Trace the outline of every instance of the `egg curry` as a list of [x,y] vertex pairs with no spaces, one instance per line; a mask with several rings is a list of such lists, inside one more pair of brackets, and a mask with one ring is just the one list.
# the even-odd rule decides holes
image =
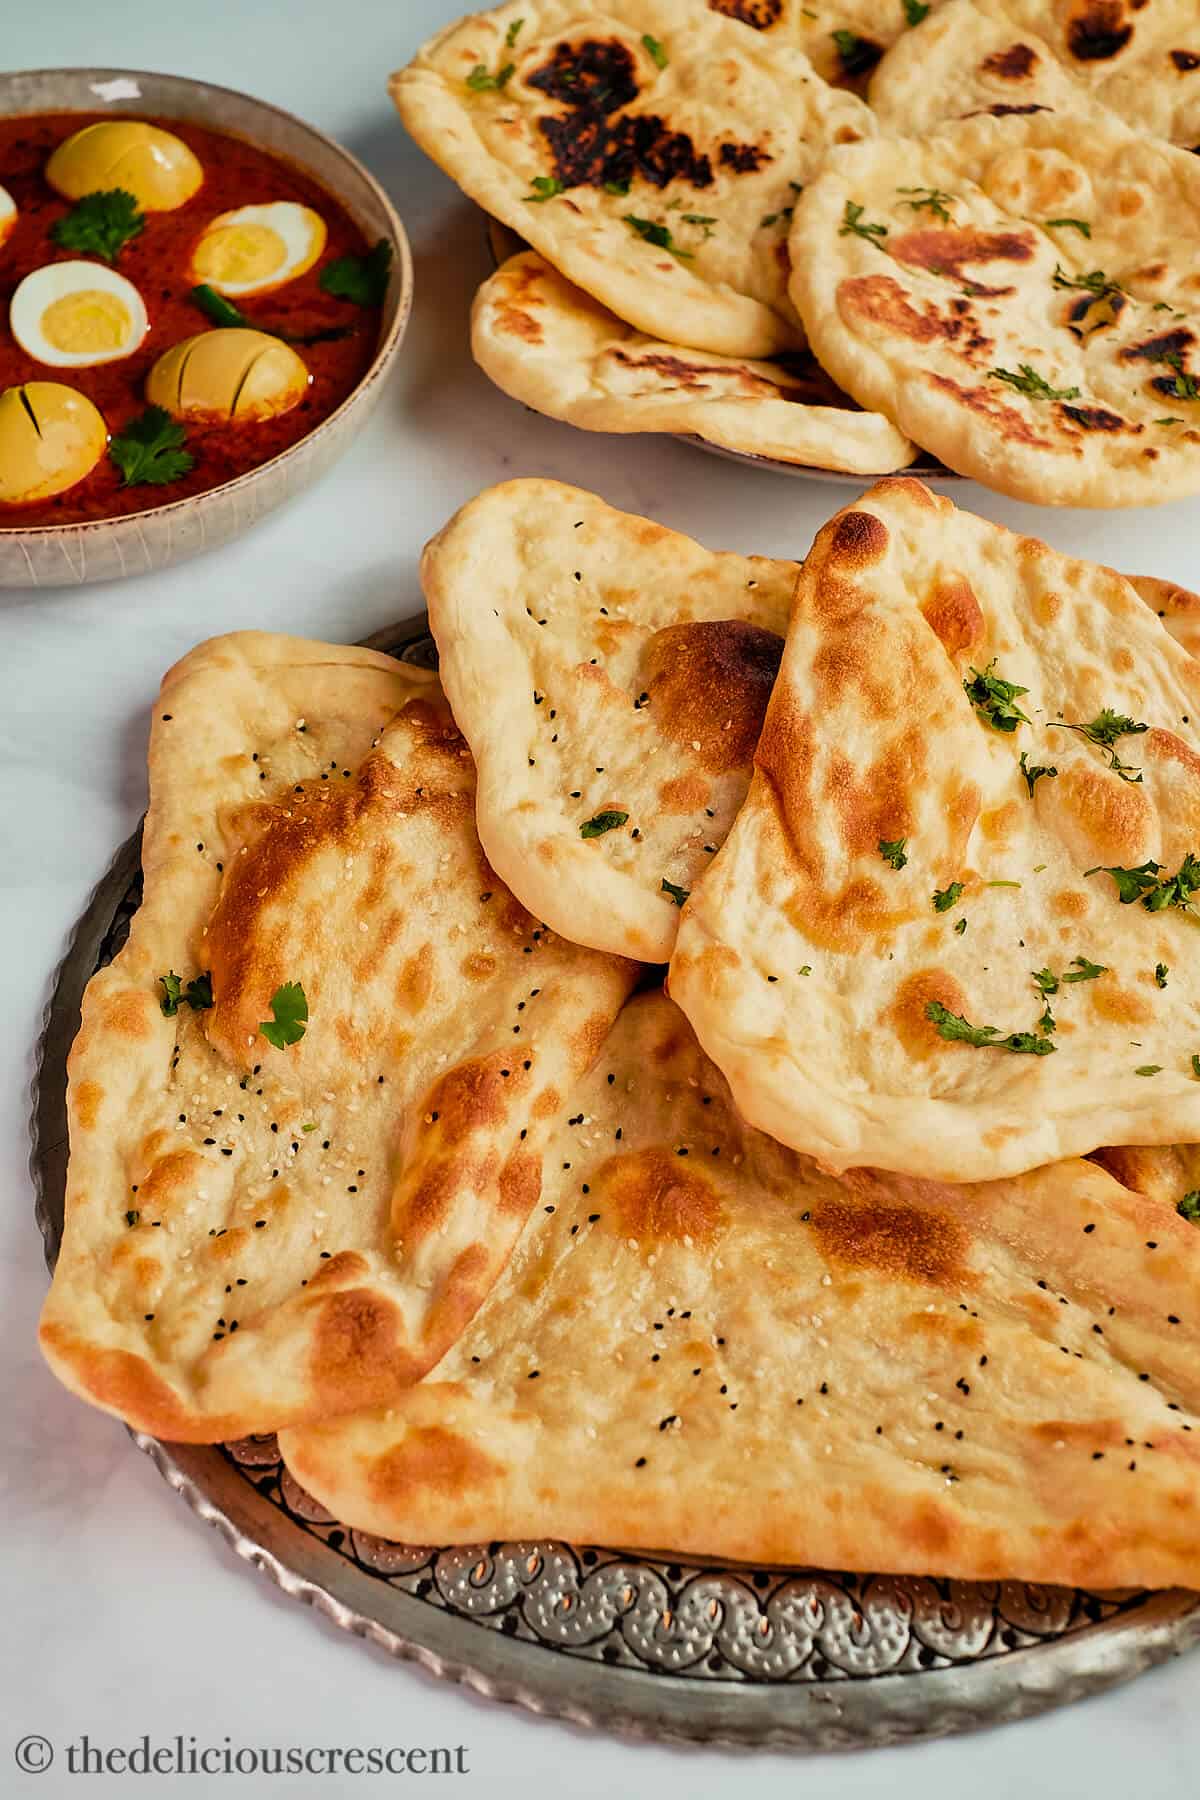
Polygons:
[[0,120],[0,528],[82,522],[138,511],[218,486],[289,448],[346,399],[374,359],[390,265],[390,246],[368,243],[340,204],[295,167],[242,140],[182,122],[60,113]]

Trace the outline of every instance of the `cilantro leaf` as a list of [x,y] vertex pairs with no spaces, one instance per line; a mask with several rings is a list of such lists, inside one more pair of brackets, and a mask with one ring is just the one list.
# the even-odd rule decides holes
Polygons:
[[107,451],[123,476],[122,486],[145,484],[161,485],[179,479],[193,468],[196,459],[184,446],[186,439],[185,429],[161,407],[151,405],[111,440]]
[[1065,217],[1063,218],[1047,219],[1044,223],[1047,228],[1068,228],[1076,230],[1087,239],[1091,239],[1091,227],[1089,222],[1075,218]]
[[1146,1064],[1138,1066],[1135,1070],[1135,1074],[1141,1077],[1151,1077],[1162,1071],[1162,1065]]
[[901,203],[913,210],[929,210],[931,214],[944,222],[950,222],[951,216],[945,203],[953,201],[958,197],[937,188],[899,187],[897,193],[918,197],[905,200]]
[[906,23],[910,28],[922,22],[928,14],[930,7],[926,0],[903,0]]
[[848,200],[845,205],[842,224],[839,229],[838,236],[857,235],[881,250],[885,250],[885,246],[879,241],[888,235],[888,226],[877,223],[862,223],[862,217],[864,209],[861,204]]
[[1029,719],[1014,703],[1017,698],[1028,693],[1029,689],[992,674],[995,664],[994,658],[983,672],[971,666],[971,679],[963,682],[964,691],[979,715],[995,729],[1008,734],[1014,733],[1020,722],[1030,723]]
[[876,65],[882,53],[879,45],[846,29],[837,29],[830,34],[833,40],[844,71],[848,75],[863,73]]
[[532,178],[531,184],[533,192],[522,197],[526,203],[544,203],[564,192],[564,183],[557,177],[536,176]]
[[588,839],[597,837],[622,826],[628,821],[628,812],[612,810],[601,812],[579,826],[581,838]]
[[1175,1210],[1180,1217],[1192,1223],[1200,1224],[1200,1190],[1192,1190],[1185,1194],[1177,1204]]
[[648,32],[642,35],[641,43],[657,67],[661,70],[668,66],[669,59],[663,45]]
[[497,73],[491,74],[483,63],[478,63],[469,73],[466,78],[466,86],[474,92],[495,91],[502,91],[515,72],[515,65],[511,63],[504,64]]
[[1200,1080],[1200,1055],[1193,1054],[1191,1058],[1192,1069],[1195,1076]]
[[908,859],[906,849],[907,838],[902,838],[895,840],[878,840],[878,849],[880,856],[895,870],[901,870],[907,863]]
[[141,1215],[139,1210],[135,1209],[130,1209],[125,1214],[125,1220],[127,1227],[132,1228],[138,1225]]
[[309,1016],[308,1004],[302,984],[298,982],[287,982],[277,988],[270,1001],[273,1016],[272,1020],[260,1022],[258,1030],[275,1048],[283,1049],[303,1038]]
[[1154,975],[1155,981],[1158,988],[1163,989],[1167,986],[1169,971],[1168,966],[1161,962],[1156,963]]
[[362,306],[381,305],[387,291],[393,257],[392,246],[386,238],[379,238],[364,257],[349,255],[333,260],[321,273],[319,284],[322,291]]
[[1017,1054],[1031,1054],[1041,1056],[1053,1053],[1058,1048],[1045,1037],[1039,1037],[1029,1032],[1017,1032],[1002,1038],[997,1027],[987,1026],[979,1027],[971,1025],[962,1015],[954,1014],[939,1001],[928,1001],[925,1010],[926,1017],[937,1026],[939,1035],[948,1041],[961,1041],[976,1047],[1006,1049]]
[[188,981],[185,988],[181,977],[170,971],[167,975],[157,978],[165,991],[159,1003],[164,1016],[173,1017],[178,1013],[180,1004],[185,1004],[193,1010],[207,1010],[214,1005],[210,973],[206,972]]
[[1072,970],[1064,973],[1061,980],[1065,983],[1076,983],[1094,980],[1104,973],[1108,972],[1108,966],[1095,963],[1082,956],[1076,956],[1072,961]]
[[629,195],[631,184],[629,180],[620,181],[613,180],[604,182],[604,191],[612,196],[623,197]]
[[692,260],[692,253],[675,246],[670,230],[665,225],[630,214],[624,216],[625,221],[638,236],[655,247],[664,249],[678,259]]
[[77,202],[71,211],[55,222],[49,234],[57,245],[86,254],[94,255],[111,264],[126,243],[141,233],[145,225],[145,214],[139,210],[136,197],[125,189],[116,188],[87,194]]
[[1098,300],[1107,300],[1126,292],[1118,281],[1108,277],[1103,270],[1094,270],[1083,275],[1072,277],[1057,262],[1051,283],[1056,289],[1088,291]]
[[957,902],[964,890],[964,884],[960,881],[953,881],[945,889],[935,890],[932,896],[932,904],[935,911],[943,913],[951,909]]
[[505,39],[505,47],[511,49],[515,44],[524,24],[524,18],[518,18],[509,25]]
[[664,878],[661,884],[661,891],[669,896],[678,907],[682,908],[685,903],[690,896],[691,891],[671,883]]
[[1027,785],[1029,797],[1033,798],[1036,784],[1039,779],[1057,777],[1058,771],[1056,766],[1032,765],[1027,764],[1027,752],[1022,751],[1019,760],[1020,769]]
[[1144,897],[1143,904],[1148,911],[1155,912],[1171,907],[1190,910],[1190,898],[1200,887],[1200,863],[1194,853],[1189,852],[1185,857],[1178,872],[1172,877],[1160,882],[1156,890]]
[[1120,903],[1124,905],[1130,904],[1157,888],[1161,865],[1152,860],[1134,867],[1112,866],[1097,866],[1085,872],[1085,878],[1099,872],[1110,873],[1117,887]]
[[1048,967],[1033,973],[1032,978],[1040,992],[1047,995],[1052,995],[1058,993],[1060,984],[1059,979]]
[[1028,363],[1020,363],[1018,372],[997,368],[988,371],[989,377],[1005,383],[1027,396],[1056,400],[1071,400],[1079,397],[1081,391],[1077,386],[1060,390],[1053,387]]
[[1107,752],[1109,768],[1118,774],[1121,779],[1132,784],[1140,784],[1143,778],[1139,768],[1124,763],[1116,752],[1115,743],[1122,736],[1143,734],[1149,729],[1148,725],[1116,712],[1110,708],[1102,708],[1093,721],[1085,723],[1050,722],[1048,728],[1070,730],[1078,733],[1088,741]]
[[963,935],[967,928],[967,919],[962,916],[957,922],[954,928],[956,934]]
[[1164,385],[1163,390],[1179,400],[1200,400],[1200,386],[1195,377],[1184,369],[1181,356],[1178,352],[1169,352],[1158,359],[1175,371],[1174,381]]

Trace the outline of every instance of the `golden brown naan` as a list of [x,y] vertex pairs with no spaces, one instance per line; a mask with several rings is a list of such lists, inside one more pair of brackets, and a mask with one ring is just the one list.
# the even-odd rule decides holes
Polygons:
[[[165,677],[150,740],[151,802],[143,839],[144,898],[121,954],[90,981],[69,1069],[70,1148],[65,1236],[40,1328],[52,1368],[74,1392],[137,1427],[174,1440],[212,1441],[382,1401],[434,1364],[487,1292],[539,1196],[540,1140],[565,1093],[597,1054],[632,979],[631,966],[565,944],[523,911],[487,866],[473,828],[473,767],[433,676],[371,651],[246,632],[201,645]],[[276,1048],[261,1034],[279,988],[301,983],[311,1016],[299,1042]],[[210,972],[213,1006],[163,1016],[161,977],[176,973],[185,983]]]
[[862,474],[884,473],[909,465],[918,449],[881,415],[863,412],[830,379],[806,350],[776,362],[729,358],[644,336],[563,277],[535,252],[528,251],[508,259],[478,291],[472,310],[472,349],[477,363],[508,395],[551,417],[593,431],[691,433],[731,451]]
[[[882,484],[823,528],[802,569],[781,669],[764,723],[751,790],[720,853],[683,911],[669,985],[752,1123],[840,1168],[863,1163],[955,1181],[1008,1175],[1099,1146],[1200,1141],[1200,977],[1190,896],[1200,883],[1200,669],[1121,577],[960,511],[910,478]],[[1129,728],[1106,748],[1078,730],[1116,716]],[[946,1038],[955,1018],[1012,1046]],[[985,693],[980,677],[1016,686],[1005,731],[1001,690]],[[1129,895],[1107,871],[1149,866]],[[1054,1030],[1042,1022],[1047,982]]]
[[1200,368],[1194,319],[1200,300],[1200,160],[1081,101],[1082,110],[972,119],[943,127],[932,138],[880,140],[835,150],[796,204],[791,290],[816,354],[838,384],[953,468],[1013,496],[1036,502],[1096,506],[1152,504],[1200,491]]
[[790,562],[711,551],[649,520],[619,512],[589,493],[550,481],[526,478],[486,490],[460,511],[425,549],[422,578],[446,692],[478,766],[477,824],[490,863],[536,915],[573,940],[649,962],[666,961],[675,939],[681,902],[713,858],[746,793],[755,744],[776,671],[798,566]]
[[644,333],[732,356],[766,356],[803,342],[787,293],[787,219],[797,187],[812,176],[824,147],[874,135],[874,116],[855,95],[828,87],[800,51],[742,28],[692,0],[511,0],[500,8],[460,20],[431,41],[391,82],[392,96],[412,136],[473,200],[520,235],[569,279]]
[[497,1287],[436,1371],[387,1410],[284,1433],[280,1445],[292,1474],[344,1523],[405,1542],[442,1543],[544,1538],[830,1568],[1106,1585],[1200,1585],[1200,1231],[1158,1200],[1133,1195],[1092,1164],[1071,1160],[1013,1180],[964,1187],[861,1170],[839,1180],[746,1126],[676,1008],[653,993],[628,1005],[592,1074],[574,1089],[545,1153],[543,1197]]
[[695,0],[718,13],[736,19],[767,36],[773,43],[794,45],[807,55],[816,69],[828,82],[861,88],[889,46],[902,38],[921,17],[945,4],[945,0],[841,0],[756,0]]

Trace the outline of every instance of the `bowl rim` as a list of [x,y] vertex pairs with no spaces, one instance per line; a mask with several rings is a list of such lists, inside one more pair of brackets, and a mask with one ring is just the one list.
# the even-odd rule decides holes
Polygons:
[[[396,313],[365,372],[337,407],[297,441],[264,462],[202,492],[129,512],[49,525],[6,525],[0,518],[0,546],[25,539],[54,540],[162,518],[236,492],[270,470],[276,470],[332,428],[383,373],[396,354],[408,323],[413,301],[414,273],[411,249],[406,229],[391,199],[377,177],[339,141],[291,111],[225,84],[153,70],[99,66],[53,66],[0,72],[0,119],[25,115],[4,110],[5,91],[12,83],[48,76],[87,78],[95,81],[128,79],[164,82],[185,89],[224,94],[293,125],[341,158],[367,185],[384,214],[401,278]],[[65,106],[64,111],[90,110]],[[345,206],[339,194],[332,196]]]

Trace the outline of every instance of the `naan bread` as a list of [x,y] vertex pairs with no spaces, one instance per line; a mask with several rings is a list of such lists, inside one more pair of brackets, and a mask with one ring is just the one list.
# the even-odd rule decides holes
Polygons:
[[919,452],[880,414],[863,413],[831,382],[808,352],[798,352],[782,364],[722,357],[640,335],[558,273],[533,251],[511,258],[478,290],[472,313],[472,348],[477,363],[509,396],[556,419],[593,431],[691,433],[730,450],[863,474],[882,473],[908,466]]
[[1132,576],[1127,577],[1137,592],[1156,613],[1170,634],[1193,656],[1200,656],[1200,595],[1161,578]]
[[[473,829],[473,768],[432,675],[369,651],[246,632],[203,644],[165,677],[150,747],[151,802],[143,841],[144,898],[123,951],[89,983],[69,1070],[70,1155],[64,1240],[41,1325],[41,1344],[55,1372],[77,1394],[137,1427],[174,1440],[212,1441],[383,1401],[435,1363],[488,1291],[539,1196],[540,1142],[563,1095],[595,1057],[631,982],[631,968],[557,940],[519,907],[486,865]],[[280,986],[300,982],[310,1011],[303,1039],[281,1049],[261,1035]],[[163,1016],[160,978],[174,972],[186,982],[211,970],[212,1007]]]
[[902,35],[879,65],[870,85],[870,101],[887,129],[913,136],[927,132],[944,120],[992,109],[1070,108],[1082,91],[1135,126],[1192,150],[1200,144],[1200,13],[1195,0],[952,0],[915,31]]
[[1012,1180],[966,1187],[860,1171],[838,1180],[745,1126],[677,1011],[659,994],[633,1000],[545,1152],[544,1196],[497,1288],[435,1372],[388,1410],[283,1433],[280,1447],[294,1477],[346,1524],[416,1544],[540,1538],[843,1569],[1107,1585],[1200,1585],[1200,1230],[1160,1203],[1131,1194],[1095,1166],[1073,1160]]
[[774,43],[795,45],[807,55],[820,75],[830,83],[861,85],[888,48],[924,15],[946,3],[941,0],[882,0],[820,0],[813,6],[806,0],[706,0],[711,9],[769,35]]
[[1036,502],[1098,506],[1157,503],[1200,490],[1200,368],[1191,311],[1200,301],[1200,161],[1096,110],[968,120],[926,140],[882,140],[835,151],[796,205],[791,290],[822,365],[864,407],[881,412],[949,466],[1014,496]]
[[798,185],[809,180],[825,147],[874,135],[874,117],[856,96],[827,87],[801,52],[747,31],[692,0],[608,0],[599,8],[582,0],[512,0],[494,11],[467,18],[433,39],[391,83],[392,96],[412,136],[473,200],[518,233],[572,281],[646,334],[733,356],[764,356],[799,345],[803,339],[787,296],[787,217]]
[[[1200,1001],[1195,918],[1180,905],[1200,880],[1200,670],[1120,576],[989,524],[903,476],[878,487],[823,528],[801,571],[784,658],[763,728],[751,790],[720,853],[683,911],[669,985],[751,1123],[839,1168],[862,1163],[951,1181],[1002,1177],[1099,1146],[1200,1141]],[[965,683],[985,702],[976,674],[1017,686],[1006,731],[975,708]],[[1135,726],[1107,750],[1067,727],[1102,721],[1104,708]],[[1161,911],[1122,901],[1111,869],[1147,865],[1144,893]],[[956,1018],[1012,1044],[947,1041]],[[993,689],[992,716],[1004,716],[1003,689]],[[1039,978],[1049,977],[1050,1033]]]
[[652,962],[666,961],[674,942],[682,900],[710,863],[746,794],[754,749],[777,667],[797,570],[794,563],[711,551],[646,519],[620,513],[586,492],[546,480],[525,478],[487,490],[459,512],[425,550],[421,574],[447,696],[478,766],[477,825],[489,862],[538,917],[577,942]]
[[1151,1199],[1163,1207],[1177,1210],[1183,1205],[1183,1215],[1200,1225],[1200,1144],[1163,1146],[1130,1146],[1103,1149],[1094,1153],[1091,1159],[1106,1169],[1126,1187]]

